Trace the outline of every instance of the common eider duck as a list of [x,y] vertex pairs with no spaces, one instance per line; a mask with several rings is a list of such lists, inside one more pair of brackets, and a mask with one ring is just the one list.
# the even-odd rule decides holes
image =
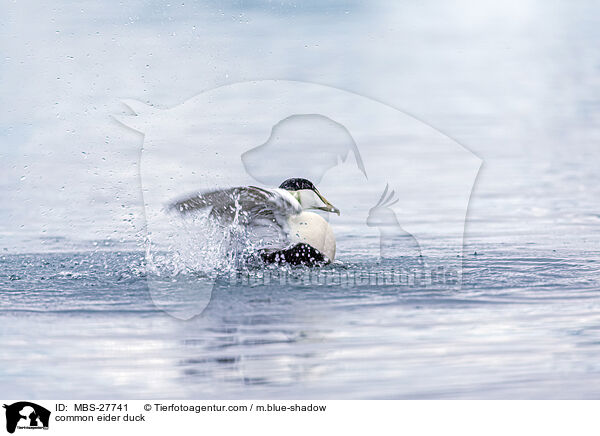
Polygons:
[[319,210],[339,214],[339,210],[328,201],[309,180],[302,178],[286,179],[278,188],[262,188],[254,186],[236,187],[200,193],[171,204],[171,208],[183,214],[210,208],[209,217],[222,226],[243,226],[250,230],[250,234],[262,235],[265,228],[275,229],[276,238],[256,238],[266,246],[257,248],[258,256],[266,263],[304,265],[314,266],[334,262],[336,251],[336,243],[333,231],[328,222],[318,214],[308,210]]

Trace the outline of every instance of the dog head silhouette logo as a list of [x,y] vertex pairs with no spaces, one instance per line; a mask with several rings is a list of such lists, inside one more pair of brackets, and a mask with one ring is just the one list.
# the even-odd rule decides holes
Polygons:
[[6,417],[6,428],[9,433],[14,433],[17,428],[22,429],[47,429],[49,425],[49,421],[51,412],[45,408],[32,402],[21,401],[8,405],[4,405]]

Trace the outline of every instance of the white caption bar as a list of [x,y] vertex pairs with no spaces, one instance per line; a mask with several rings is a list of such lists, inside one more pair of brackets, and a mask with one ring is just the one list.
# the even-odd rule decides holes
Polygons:
[[533,435],[538,434],[555,435],[575,434],[579,436],[600,435],[600,423],[598,419],[599,401],[344,401],[269,400],[225,401],[150,400],[146,401],[101,401],[3,400],[2,432],[12,430],[17,436],[40,435],[31,430],[44,429],[43,436],[60,435],[77,435],[188,434],[193,430],[198,434],[219,434],[304,435],[318,434],[409,435]]

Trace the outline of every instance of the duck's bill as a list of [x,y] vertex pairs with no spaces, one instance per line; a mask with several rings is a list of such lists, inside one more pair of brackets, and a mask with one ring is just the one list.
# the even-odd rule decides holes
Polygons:
[[336,213],[339,217],[340,213],[340,210],[335,207],[327,200],[317,191],[316,193],[320,199],[324,204],[324,206],[318,207],[317,208],[317,209],[322,210],[329,212]]

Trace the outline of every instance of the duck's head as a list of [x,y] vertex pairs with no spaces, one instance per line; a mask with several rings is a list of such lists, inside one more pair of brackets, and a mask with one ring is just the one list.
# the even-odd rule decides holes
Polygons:
[[336,213],[338,216],[341,212],[322,196],[312,182],[306,179],[300,178],[292,178],[284,181],[278,188],[289,191],[298,201],[303,209],[316,209]]

